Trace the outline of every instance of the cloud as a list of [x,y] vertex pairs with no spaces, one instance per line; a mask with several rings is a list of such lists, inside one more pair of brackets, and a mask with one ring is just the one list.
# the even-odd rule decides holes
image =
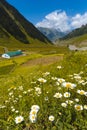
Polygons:
[[74,28],[78,28],[82,26],[83,25],[87,24],[87,12],[82,15],[80,14],[76,14],[73,18],[72,16],[71,22],[71,26]]
[[76,15],[72,17],[73,16],[68,16],[65,11],[57,10],[53,12],[45,16],[45,17],[42,21],[37,23],[36,26],[37,27],[42,27],[51,28],[60,29],[62,32],[69,31],[76,28],[81,27],[83,25],[87,24],[87,12],[82,15],[80,14],[76,14]]
[[66,31],[70,29],[68,23],[69,19],[65,11],[62,11],[62,13],[59,9],[59,11],[55,11],[51,13],[44,17],[46,18],[44,19],[40,22],[35,25],[38,27],[44,27],[51,28],[60,29],[62,31]]

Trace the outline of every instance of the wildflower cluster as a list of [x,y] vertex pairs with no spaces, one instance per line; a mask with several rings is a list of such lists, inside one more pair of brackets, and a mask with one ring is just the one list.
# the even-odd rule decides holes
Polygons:
[[[56,128],[56,130],[61,128],[60,127],[59,124],[65,123],[66,125],[71,123],[70,129],[74,129],[74,128],[78,129],[77,125],[75,124],[78,124],[78,122],[84,121],[84,125],[86,123],[87,111],[87,104],[86,100],[87,96],[87,87],[86,89],[87,83],[87,77],[85,76],[83,71],[82,71],[77,74],[75,73],[67,76],[68,78],[60,76],[54,75],[50,72],[46,72],[41,75],[37,78],[32,80],[29,87],[28,83],[27,85],[25,85],[13,86],[9,88],[7,93],[8,93],[7,99],[3,102],[5,103],[0,104],[0,109],[4,114],[7,110],[10,116],[11,117],[7,116],[6,119],[8,123],[9,121],[12,125],[13,123],[16,130],[16,125],[14,124],[19,125],[18,127],[22,124],[25,122],[25,125],[22,125],[20,130],[24,128],[27,129],[39,129],[39,128],[43,130],[45,129],[49,129]],[[63,71],[64,68],[59,66],[56,67],[57,71]],[[61,126],[63,130],[63,125],[61,125]],[[39,104],[37,105],[32,105],[34,104]],[[7,127],[4,128],[7,129]],[[68,117],[69,119],[66,118]],[[11,125],[9,125],[9,126],[10,127]],[[30,112],[29,110],[30,108]],[[81,121],[80,119],[81,117]]]
[[37,119],[37,114],[40,108],[38,105],[33,105],[31,108],[31,110],[29,114],[29,118],[32,123],[35,123]]

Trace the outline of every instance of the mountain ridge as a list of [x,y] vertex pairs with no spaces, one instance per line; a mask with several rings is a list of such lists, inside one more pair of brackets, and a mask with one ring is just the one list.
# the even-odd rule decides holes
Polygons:
[[59,39],[64,40],[65,40],[77,37],[77,36],[81,36],[82,35],[87,34],[87,24],[86,25],[82,25],[80,28],[75,29],[66,35],[62,38]]
[[40,41],[44,43],[51,43],[49,39],[45,36],[30,22],[27,19],[26,20],[24,16],[20,14],[20,12],[11,5],[5,0],[0,0],[0,38],[4,39],[2,38],[5,37],[9,39],[12,36],[13,37],[17,40],[23,43],[29,44],[30,42],[31,44],[31,40],[34,41],[34,39],[38,40],[40,43]]
[[37,27],[38,30],[42,33],[49,39],[53,42],[54,42],[58,39],[61,38],[67,34],[65,32],[61,32],[61,30],[59,29],[49,28],[41,27]]

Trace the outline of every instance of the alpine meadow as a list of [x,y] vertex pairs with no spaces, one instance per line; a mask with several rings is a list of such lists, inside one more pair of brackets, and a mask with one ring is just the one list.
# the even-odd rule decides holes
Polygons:
[[[54,20],[50,17],[52,17],[52,13],[48,15],[40,22],[36,26],[30,22],[13,6],[15,3],[14,1],[12,6],[9,0],[0,0],[0,130],[87,130],[87,23],[82,25],[77,28],[73,28],[70,30],[63,32],[61,28],[57,29],[54,23],[54,28],[50,27],[47,28],[47,25],[51,26],[54,22],[48,20]],[[57,14],[59,18],[65,18],[59,15],[64,15],[67,13],[61,12],[53,13],[53,18],[55,13],[55,18],[58,23],[57,18]],[[46,26],[39,26],[44,24],[46,21]],[[72,17],[71,20],[75,20],[75,15],[73,19]],[[80,19],[80,16],[76,17],[76,18]],[[63,21],[60,19],[61,23]]]

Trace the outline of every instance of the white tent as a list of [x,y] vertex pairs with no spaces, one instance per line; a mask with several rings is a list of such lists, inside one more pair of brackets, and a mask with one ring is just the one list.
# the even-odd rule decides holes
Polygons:
[[11,55],[6,54],[2,54],[3,59],[4,58],[8,58],[9,60],[10,56]]

